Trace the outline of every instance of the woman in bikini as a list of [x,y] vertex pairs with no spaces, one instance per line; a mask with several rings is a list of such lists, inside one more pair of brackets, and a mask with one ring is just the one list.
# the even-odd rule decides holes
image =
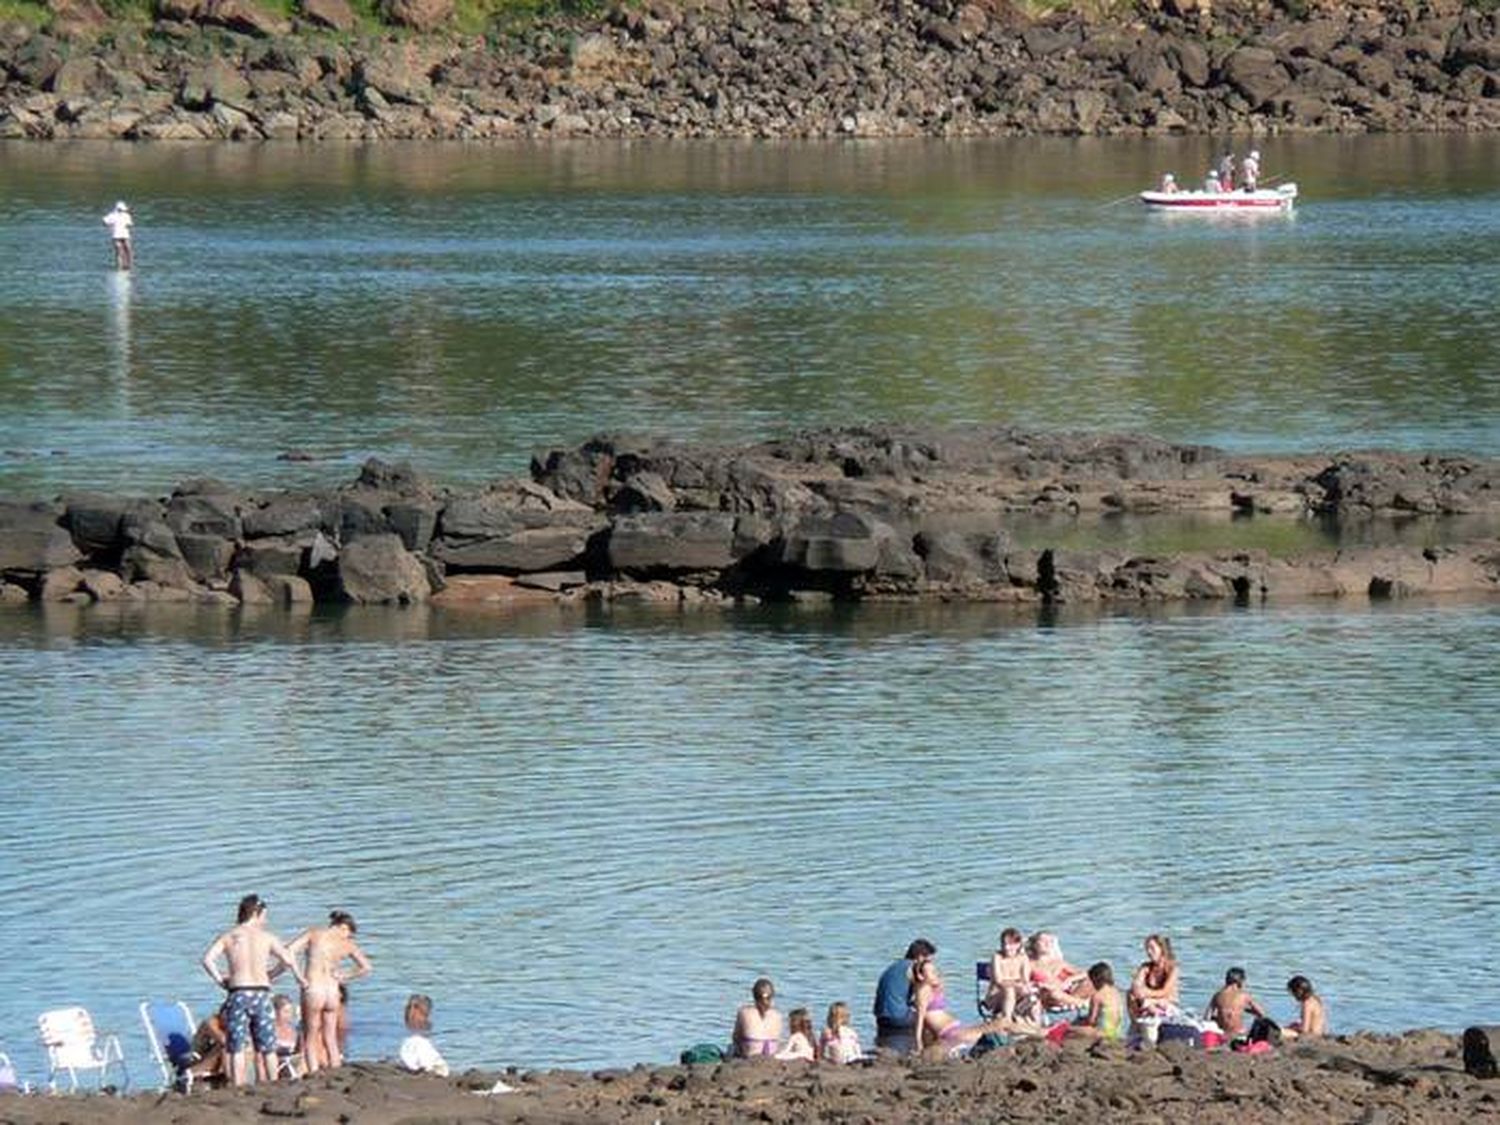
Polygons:
[[919,1048],[938,1044],[949,1050],[972,1044],[988,1033],[1013,1034],[1037,1034],[1037,1028],[1011,1019],[995,1018],[981,1023],[965,1025],[949,1010],[942,978],[933,960],[926,957],[913,965],[912,1004],[915,1015],[913,1035]]
[[782,1015],[773,1005],[775,993],[774,986],[768,978],[756,979],[752,989],[752,1003],[738,1008],[732,1037],[735,1057],[775,1056],[778,1050],[783,1023]]
[[[302,992],[303,1022],[303,1042],[306,1070],[309,1075],[324,1067],[339,1067],[343,1059],[338,1037],[338,1022],[341,1005],[340,986],[345,982],[367,975],[372,969],[372,964],[354,940],[357,926],[352,916],[336,909],[330,915],[328,926],[310,928],[296,938],[288,947],[293,954],[305,957],[306,984]],[[355,970],[346,973],[342,967],[345,960],[354,961]]]
[[1151,934],[1145,939],[1144,946],[1147,958],[1136,970],[1128,993],[1129,1013],[1133,1019],[1169,1017],[1180,1013],[1179,996],[1179,971],[1169,938],[1159,934]]
[[1056,936],[1050,932],[1040,931],[1031,936],[1029,950],[1031,980],[1044,1009],[1050,1011],[1087,1008],[1092,991],[1087,975],[1065,961]]

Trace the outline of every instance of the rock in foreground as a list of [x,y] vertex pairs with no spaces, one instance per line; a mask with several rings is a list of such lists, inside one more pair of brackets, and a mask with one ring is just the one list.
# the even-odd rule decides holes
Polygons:
[[1059,1050],[1035,1043],[995,1052],[979,1060],[890,1060],[847,1068],[761,1060],[700,1067],[645,1067],[587,1073],[559,1071],[503,1075],[515,1092],[481,1098],[499,1075],[475,1072],[452,1080],[404,1074],[388,1067],[356,1065],[303,1082],[247,1091],[203,1091],[190,1096],[145,1094],[129,1098],[8,1098],[3,1104],[5,1120],[22,1125],[121,1125],[169,1120],[184,1125],[294,1118],[315,1124],[352,1121],[367,1125],[393,1125],[397,1122],[689,1122],[713,1125],[743,1122],[853,1121],[882,1125],[949,1122],[1153,1121],[1258,1125],[1271,1122],[1354,1121],[1477,1122],[1500,1117],[1500,1092],[1494,1083],[1465,1075],[1454,1035],[1423,1030],[1392,1038],[1361,1035],[1256,1057],[1172,1047],[1129,1053],[1118,1047]]

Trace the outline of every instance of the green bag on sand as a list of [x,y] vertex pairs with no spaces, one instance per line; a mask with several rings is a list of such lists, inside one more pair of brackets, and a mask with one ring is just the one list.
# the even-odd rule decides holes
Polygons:
[[716,1063],[722,1062],[726,1056],[722,1048],[714,1044],[702,1043],[693,1046],[681,1052],[680,1062],[685,1065]]

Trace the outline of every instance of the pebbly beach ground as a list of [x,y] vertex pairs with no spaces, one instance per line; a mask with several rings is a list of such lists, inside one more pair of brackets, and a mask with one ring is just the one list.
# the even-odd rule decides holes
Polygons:
[[[0,1100],[0,1121],[20,1125],[108,1125],[165,1121],[178,1125],[291,1119],[310,1122],[411,1123],[464,1122],[599,1123],[848,1121],[860,1123],[1102,1121],[1107,1119],[1149,1122],[1468,1122],[1500,1119],[1500,1081],[1475,1079],[1464,1072],[1459,1037],[1441,1030],[1416,1030],[1395,1037],[1361,1034],[1286,1047],[1269,1056],[1255,1057],[1170,1046],[1138,1051],[1103,1045],[1025,1043],[976,1060],[880,1059],[867,1066],[836,1067],[760,1060],[694,1067],[665,1066],[606,1071],[471,1072],[449,1079],[403,1073],[388,1064],[357,1064],[292,1085],[176,1094],[142,1093],[129,1096],[10,1097]],[[498,1077],[516,1089],[510,1093],[482,1097]]]

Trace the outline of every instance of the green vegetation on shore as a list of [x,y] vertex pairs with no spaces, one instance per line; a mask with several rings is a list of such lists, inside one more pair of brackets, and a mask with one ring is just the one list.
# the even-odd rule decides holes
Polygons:
[[[456,0],[450,29],[462,33],[479,33],[497,26],[510,26],[535,20],[560,17],[601,16],[610,6],[607,0]],[[54,13],[44,0],[0,0],[0,22],[17,20],[37,28],[45,28],[53,22]],[[113,20],[134,25],[148,25],[156,19],[156,0],[100,0],[100,6]],[[394,28],[381,14],[379,0],[348,0],[362,31],[375,32]],[[298,14],[298,0],[254,0],[264,11],[290,19]]]

